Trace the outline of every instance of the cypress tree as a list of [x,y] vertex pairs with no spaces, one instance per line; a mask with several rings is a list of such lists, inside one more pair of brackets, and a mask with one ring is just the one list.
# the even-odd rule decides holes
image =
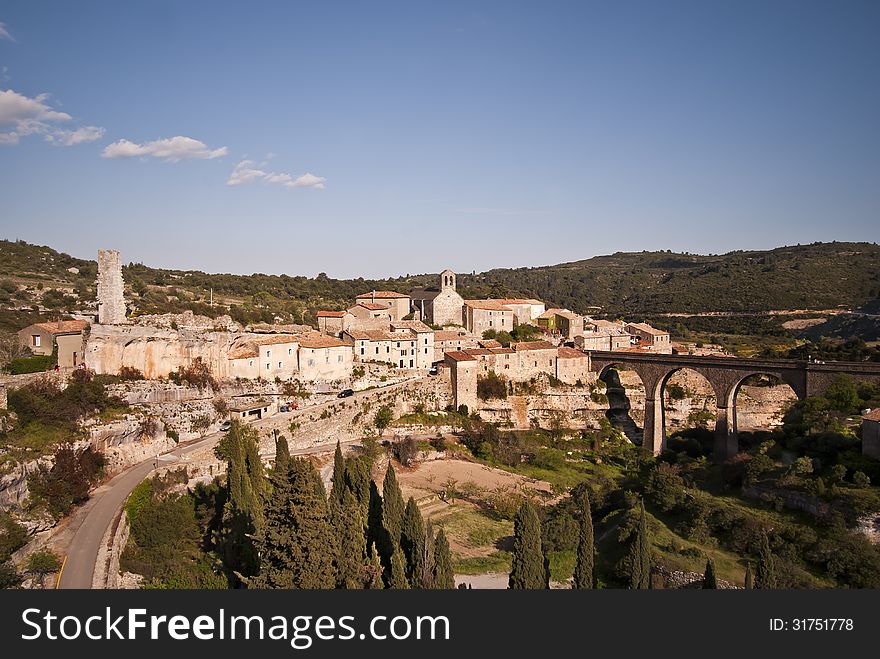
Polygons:
[[746,570],[744,580],[744,589],[753,589],[753,578],[751,568],[751,563],[747,562]]
[[630,589],[649,589],[651,585],[651,543],[647,527],[647,519],[643,499],[640,504],[640,515],[636,535],[630,547],[629,557],[631,568]]
[[340,442],[337,441],[334,457],[334,466],[332,480],[331,497],[341,502],[343,501],[345,489],[345,463],[342,452]]
[[[382,502],[382,526],[386,532],[384,554],[389,561],[395,550],[400,544],[404,506],[402,495],[393,466],[389,464],[383,481]],[[380,547],[380,555],[383,553]]]
[[369,547],[369,554],[366,566],[365,589],[384,589],[384,584],[382,577],[383,571],[379,556],[374,546]]
[[773,589],[777,587],[777,581],[775,569],[775,559],[769,545],[769,539],[765,531],[761,536],[759,552],[759,556],[754,579],[754,588],[759,589]]
[[369,491],[367,521],[367,530],[366,534],[368,547],[374,548],[381,559],[385,544],[385,532],[382,524],[383,502],[375,481],[369,480]]
[[714,564],[711,558],[708,558],[703,578],[703,589],[717,589],[718,587]]
[[280,478],[286,478],[290,459],[290,454],[287,440],[284,435],[279,435],[276,430],[275,438],[276,452],[273,473],[273,480]]
[[351,491],[366,515],[369,505],[370,499],[371,467],[371,460],[365,455],[360,455],[355,457],[351,457],[345,461],[344,473],[345,487]]
[[399,547],[396,547],[391,556],[390,567],[388,578],[388,589],[409,589],[409,584],[406,577],[405,568],[405,563]]
[[579,537],[573,583],[573,589],[593,589],[594,547],[594,536],[589,498],[586,488],[583,488],[580,499]]
[[248,581],[250,586],[256,588],[319,589],[334,588],[337,582],[334,562],[336,557],[336,536],[329,522],[327,500],[322,496],[323,485],[311,462],[301,459],[291,459],[287,478],[278,484],[268,504],[265,523],[255,536],[255,544],[260,556],[260,572]]
[[527,500],[521,506],[514,519],[514,541],[512,567],[509,579],[509,589],[544,589],[546,577],[542,547],[540,522],[534,505]]
[[224,506],[221,526],[216,542],[221,551],[225,568],[233,585],[237,585],[240,577],[247,578],[257,573],[259,561],[250,536],[263,524],[263,499],[266,489],[265,478],[257,447],[257,430],[235,421],[224,439],[223,453],[227,459],[227,500]]
[[406,505],[403,518],[401,536],[401,548],[404,554],[406,569],[406,575],[411,588],[417,589],[425,587],[423,576],[425,563],[424,557],[426,541],[426,537],[423,519],[414,498],[410,497]]
[[344,589],[356,589],[363,588],[365,584],[365,565],[367,558],[363,522],[360,508],[351,492],[345,491],[342,503],[331,496],[330,504],[336,526],[338,547],[336,564],[337,578],[337,587]]
[[435,539],[432,521],[429,517],[426,523],[425,534],[425,542],[422,581],[424,589],[434,589],[433,577],[434,573],[434,557]]
[[443,529],[441,528],[437,534],[436,540],[434,546],[433,572],[432,576],[433,588],[438,589],[455,589],[454,574],[449,544]]

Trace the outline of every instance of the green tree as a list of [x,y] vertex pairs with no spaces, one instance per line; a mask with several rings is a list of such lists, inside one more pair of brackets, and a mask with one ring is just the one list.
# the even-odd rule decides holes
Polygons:
[[282,478],[287,478],[287,472],[289,467],[290,457],[289,446],[285,435],[279,435],[276,430],[275,437],[275,442],[276,450],[273,474],[273,479]]
[[361,508],[350,491],[344,491],[344,498],[341,503],[331,496],[330,502],[331,514],[337,534],[338,549],[336,566],[337,574],[337,587],[344,589],[359,589],[364,587],[365,582],[366,543]]
[[514,541],[512,567],[509,579],[509,589],[545,589],[545,571],[542,547],[540,521],[534,505],[529,501],[525,501],[520,508],[514,519]]
[[408,589],[409,585],[405,571],[405,562],[399,547],[396,547],[391,555],[388,583],[388,589]]
[[426,520],[425,531],[425,542],[423,555],[424,555],[422,578],[423,588],[430,589],[434,588],[433,578],[434,572],[434,559],[435,543],[436,539],[431,519]]
[[377,412],[374,419],[375,427],[381,432],[390,425],[393,420],[393,413],[391,407],[387,405],[383,405]]
[[323,486],[311,462],[301,459],[291,459],[288,478],[277,485],[267,506],[265,522],[255,535],[255,544],[260,556],[260,572],[247,582],[252,588],[328,589],[337,585],[335,563],[338,536],[334,533],[328,518],[327,500],[322,496]]
[[454,573],[450,549],[444,530],[442,528],[438,531],[434,545],[434,554],[432,580],[434,589],[455,589]]
[[331,496],[338,501],[343,501],[345,489],[345,463],[342,452],[340,442],[337,441],[334,457],[334,466],[332,480]]
[[643,499],[640,503],[640,512],[637,530],[630,547],[629,559],[631,572],[630,577],[630,589],[647,589],[651,587],[651,540],[648,532],[646,512]]
[[703,589],[717,589],[718,587],[714,564],[711,558],[708,558],[703,578]]
[[589,497],[586,487],[580,492],[579,503],[579,534],[575,570],[574,569],[573,589],[593,589],[594,547],[594,535]]
[[384,548],[380,548],[380,555],[384,555],[386,565],[390,568],[390,560],[396,548],[400,547],[400,543],[404,510],[404,504],[401,492],[393,466],[389,464],[383,481],[382,502],[382,527],[385,531]]
[[777,586],[777,581],[775,569],[775,559],[769,545],[769,539],[766,532],[762,532],[760,540],[759,555],[754,581],[754,587],[757,589],[775,589]]
[[60,559],[54,552],[47,548],[33,552],[29,557],[26,568],[26,572],[32,575],[42,589],[46,575],[59,571],[61,564]]
[[423,519],[413,497],[410,497],[406,505],[403,518],[401,534],[401,548],[404,555],[406,566],[406,575],[412,589],[425,588],[424,575],[426,534]]
[[751,564],[749,561],[746,566],[746,570],[744,580],[744,589],[753,589],[753,578],[751,568]]

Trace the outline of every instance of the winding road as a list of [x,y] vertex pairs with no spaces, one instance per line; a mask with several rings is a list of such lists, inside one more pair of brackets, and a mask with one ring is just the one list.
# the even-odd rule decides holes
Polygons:
[[[92,589],[99,552],[108,530],[114,522],[132,490],[160,465],[173,463],[183,458],[188,454],[212,446],[223,434],[216,432],[205,437],[182,443],[170,451],[143,461],[118,474],[93,492],[89,501],[82,510],[82,519],[70,543],[58,584],[59,589]],[[335,441],[290,451],[292,455],[303,455],[323,452],[335,446]],[[378,389],[392,389],[424,378],[415,378],[370,390],[361,391],[354,394],[355,399],[374,393]],[[336,402],[336,397],[302,408],[295,415],[307,413]],[[249,424],[262,429],[274,425],[278,419],[277,415]],[[326,481],[330,475],[325,473],[323,477]]]

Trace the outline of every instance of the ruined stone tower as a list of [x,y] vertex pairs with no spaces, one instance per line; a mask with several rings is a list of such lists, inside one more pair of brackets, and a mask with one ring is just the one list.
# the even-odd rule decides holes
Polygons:
[[98,257],[97,291],[98,309],[98,324],[121,324],[125,322],[125,315],[126,311],[123,294],[124,286],[120,253],[116,250],[99,250]]

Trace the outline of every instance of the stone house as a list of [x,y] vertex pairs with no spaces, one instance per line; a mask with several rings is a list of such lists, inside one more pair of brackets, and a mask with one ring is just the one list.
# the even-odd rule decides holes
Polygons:
[[57,345],[57,362],[60,367],[78,367],[84,362],[83,333],[90,323],[80,320],[60,320],[56,321],[33,324],[18,331],[18,340],[20,345],[29,349],[35,355],[51,355]]
[[299,336],[299,374],[298,379],[305,381],[321,381],[330,382],[349,379],[352,373],[353,363],[353,353],[351,345],[339,339],[317,333],[311,333]]
[[534,324],[537,318],[546,311],[546,307],[544,303],[536,299],[520,298],[504,298],[502,299],[490,299],[491,302],[495,302],[512,310],[514,314],[514,325],[525,324]]
[[464,325],[468,331],[481,337],[484,332],[491,329],[510,332],[513,328],[514,314],[512,310],[491,300],[466,300],[464,304]]
[[319,332],[330,335],[338,336],[355,322],[355,316],[347,311],[318,311],[316,315]]
[[386,329],[366,329],[350,328],[343,333],[343,339],[353,347],[354,360],[366,362],[372,361],[388,363],[400,368],[428,369],[433,365],[435,353],[434,346],[434,331],[419,321],[397,321],[389,324]]
[[346,311],[353,316],[352,326],[371,321],[389,322],[392,320],[390,308],[384,304],[368,302],[359,302]]
[[476,335],[469,333],[463,329],[458,330],[436,330],[434,333],[434,351],[435,349],[434,361],[437,362],[443,361],[445,353],[449,351],[460,351],[467,348],[475,348],[479,346],[480,338]]
[[584,321],[583,317],[568,310],[555,308],[548,310],[537,317],[536,321],[538,326],[551,334],[562,337],[570,340],[584,333]]
[[592,380],[589,355],[583,351],[564,346],[558,348],[556,377],[561,381],[568,384],[574,384],[578,382],[585,383]]
[[365,303],[376,305],[381,305],[389,310],[390,320],[399,321],[411,313],[411,301],[409,296],[393,291],[374,291],[356,296],[356,304]]
[[586,319],[583,334],[574,338],[575,347],[588,351],[615,351],[627,349],[631,344],[631,335],[625,331],[623,324],[605,320]]
[[445,354],[444,361],[450,368],[451,381],[454,407],[458,408],[463,404],[471,411],[478,410],[480,405],[477,395],[477,381],[478,363],[477,358],[461,351],[450,351]]
[[416,319],[439,326],[458,325],[463,325],[463,312],[464,300],[456,291],[456,274],[448,269],[440,273],[437,287],[415,289],[410,295],[412,307]]
[[862,440],[862,453],[867,456],[880,460],[880,408],[869,412],[863,415],[861,424]]
[[250,404],[236,404],[229,407],[228,416],[230,420],[248,421],[266,418],[274,415],[277,411],[277,404],[273,402],[258,401]]
[[672,346],[669,332],[657,329],[646,323],[626,323],[625,330],[636,339],[638,343],[645,345],[655,351],[668,354],[672,353]]
[[250,342],[238,346],[230,350],[228,354],[228,371],[231,378],[252,379],[256,379],[259,375],[259,347],[254,343]]

